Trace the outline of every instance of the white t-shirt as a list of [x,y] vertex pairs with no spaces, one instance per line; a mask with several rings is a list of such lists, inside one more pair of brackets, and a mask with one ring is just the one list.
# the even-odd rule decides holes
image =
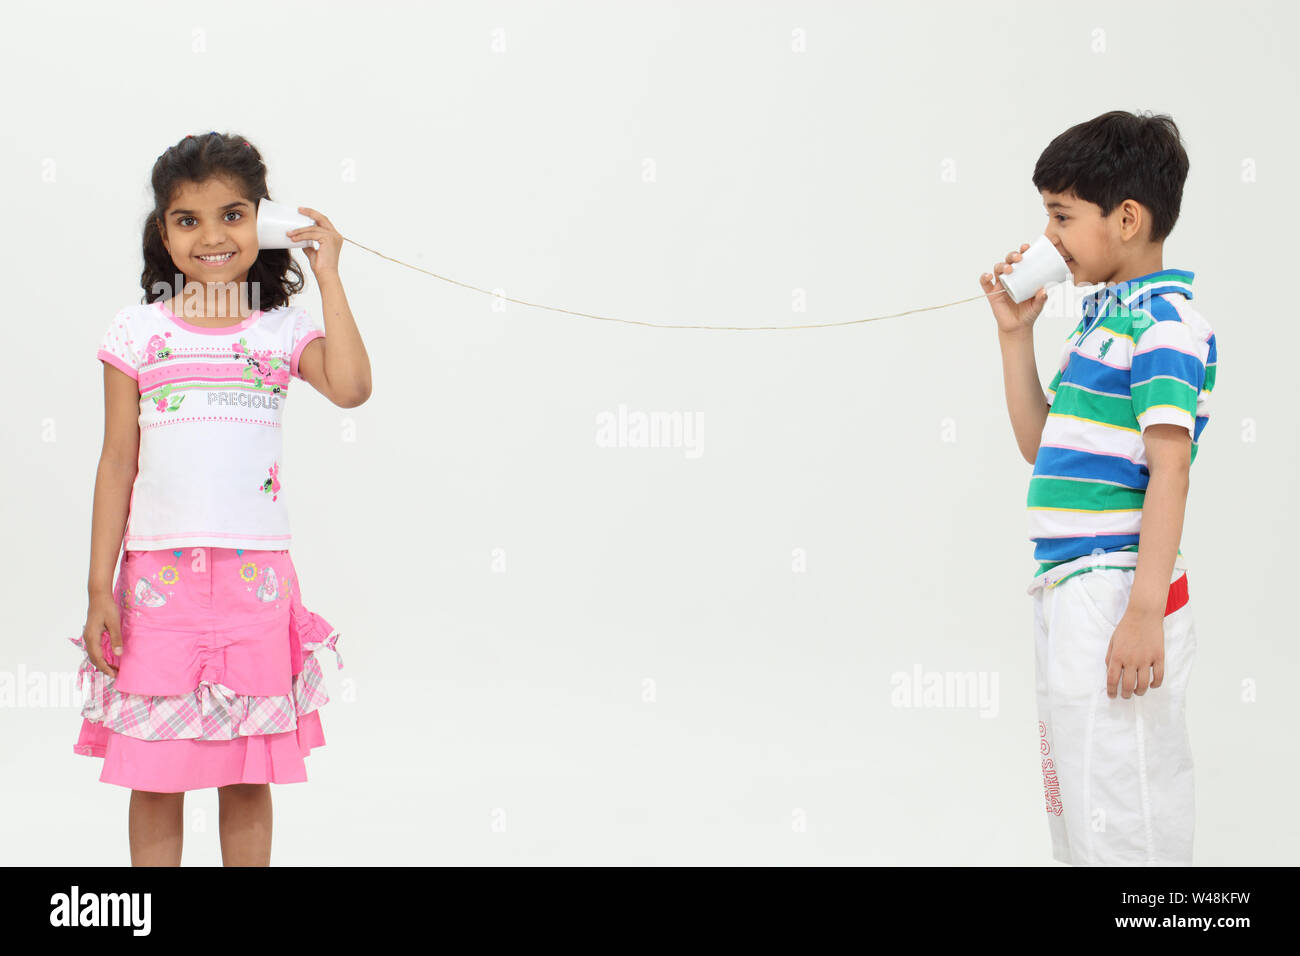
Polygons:
[[119,311],[102,339],[97,357],[136,379],[140,396],[138,473],[134,481],[124,541],[126,551],[199,546],[277,550],[289,548],[290,533],[285,491],[289,483],[283,461],[281,424],[291,377],[302,379],[297,367],[304,345],[325,334],[313,326],[306,311],[289,305],[253,315],[223,328],[202,328],[173,315],[162,300],[148,305],[131,305]]

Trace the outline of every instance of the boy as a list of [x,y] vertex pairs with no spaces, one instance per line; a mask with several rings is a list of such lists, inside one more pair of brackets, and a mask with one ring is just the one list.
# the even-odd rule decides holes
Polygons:
[[1206,422],[1217,362],[1215,338],[1206,320],[1191,307],[1193,272],[1163,268],[1163,242],[1177,218],[1189,162],[1172,118],[1113,111],[1071,128],[1054,139],[1039,157],[1032,177],[1049,217],[1045,233],[1067,261],[1074,283],[1104,285],[1083,299],[1082,319],[1070,335],[1045,396],[1036,369],[1031,329],[1047,298],[1044,290],[1018,305],[1003,292],[996,276],[1011,270],[1027,244],[980,277],[997,322],[1009,415],[1021,454],[1034,466],[1028,493],[1030,534],[1039,566],[1032,582],[1041,767],[1054,859],[1077,865],[1191,865],[1194,820],[1193,771],[1183,703],[1196,644],[1180,542],[1191,466]]

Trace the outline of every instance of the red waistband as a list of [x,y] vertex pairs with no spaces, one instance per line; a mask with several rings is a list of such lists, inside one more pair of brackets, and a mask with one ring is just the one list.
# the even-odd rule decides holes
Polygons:
[[1166,617],[1187,604],[1189,599],[1187,576],[1185,571],[1181,576],[1170,585],[1165,613]]

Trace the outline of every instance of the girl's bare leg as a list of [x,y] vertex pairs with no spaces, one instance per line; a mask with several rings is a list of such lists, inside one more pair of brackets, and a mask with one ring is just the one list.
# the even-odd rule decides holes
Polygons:
[[269,784],[236,784],[218,788],[219,800],[219,824],[223,866],[270,866],[272,823],[272,804]]
[[180,866],[183,836],[183,808],[184,792],[169,793],[132,790],[129,811],[129,837],[132,866]]

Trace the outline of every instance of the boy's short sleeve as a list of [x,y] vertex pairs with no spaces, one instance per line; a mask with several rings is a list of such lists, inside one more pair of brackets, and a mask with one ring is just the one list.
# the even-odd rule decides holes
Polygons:
[[98,359],[119,369],[133,379],[137,379],[140,365],[140,356],[136,349],[135,334],[130,312],[126,309],[117,313],[101,340],[97,354]]
[[1205,343],[1197,341],[1186,323],[1176,320],[1153,321],[1135,341],[1130,374],[1130,386],[1133,410],[1142,433],[1153,424],[1168,423],[1185,427],[1194,441],[1199,397],[1206,379],[1206,365],[1203,356]]
[[313,325],[309,313],[305,310],[298,310],[294,316],[292,327],[292,336],[290,370],[291,376],[301,378],[299,371],[299,360],[304,347],[314,339],[324,337],[325,333]]

